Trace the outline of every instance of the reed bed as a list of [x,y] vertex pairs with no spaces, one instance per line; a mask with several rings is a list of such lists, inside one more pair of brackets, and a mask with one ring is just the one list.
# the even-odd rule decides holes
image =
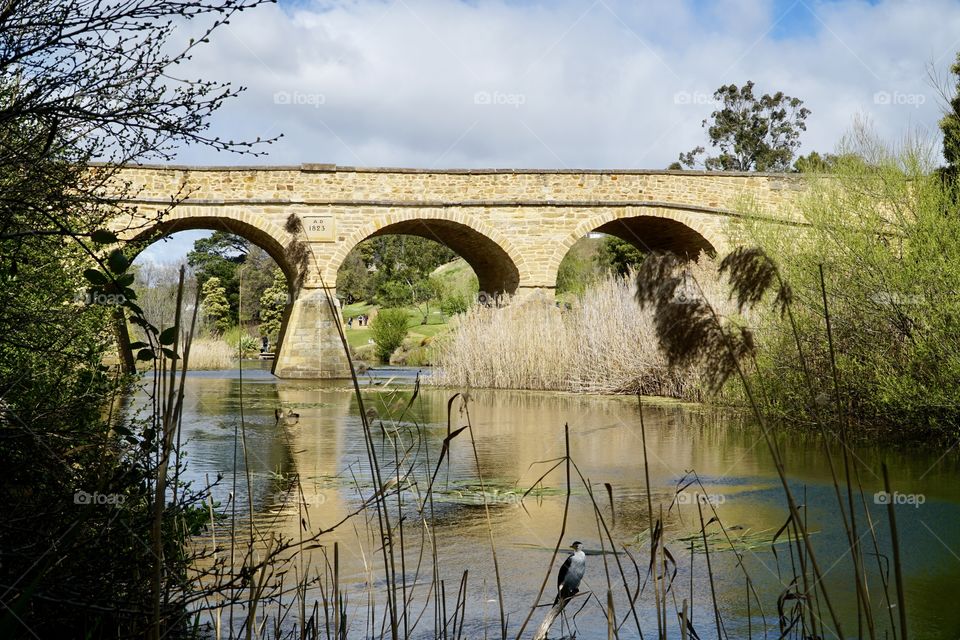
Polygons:
[[[658,344],[652,310],[640,310],[635,300],[636,287],[633,274],[627,278],[608,276],[589,289],[570,309],[562,309],[551,302],[534,300],[511,304],[501,308],[474,307],[451,333],[439,341],[437,370],[425,379],[426,383],[440,386],[551,390],[575,392],[645,394],[692,400],[700,400],[699,373],[695,368],[682,369],[670,367]],[[677,294],[693,298],[703,295],[723,313],[732,313],[735,308],[717,274],[717,263],[704,255],[689,265],[689,286]],[[694,281],[701,283],[702,291],[692,285]]]
[[209,338],[198,338],[193,341],[192,348],[191,368],[195,370],[218,370],[235,368],[238,358],[237,349],[220,338],[213,337]]

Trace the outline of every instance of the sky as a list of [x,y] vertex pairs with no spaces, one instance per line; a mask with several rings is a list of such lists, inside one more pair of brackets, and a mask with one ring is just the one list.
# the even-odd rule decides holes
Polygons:
[[[206,165],[332,163],[341,165],[437,168],[665,168],[682,152],[707,142],[701,123],[713,109],[713,91],[723,84],[755,81],[758,93],[781,91],[802,99],[810,111],[802,151],[832,152],[857,118],[869,123],[878,135],[893,142],[912,132],[935,140],[943,104],[931,75],[949,83],[949,68],[960,49],[960,0],[471,0],[298,0],[263,6],[240,14],[222,27],[183,70],[183,76],[226,80],[249,88],[214,115],[211,132],[229,139],[281,138],[255,158],[192,147],[177,152],[176,163]],[[200,24],[183,26],[176,35],[185,39],[197,35]],[[162,255],[176,254],[174,242],[166,244]]]

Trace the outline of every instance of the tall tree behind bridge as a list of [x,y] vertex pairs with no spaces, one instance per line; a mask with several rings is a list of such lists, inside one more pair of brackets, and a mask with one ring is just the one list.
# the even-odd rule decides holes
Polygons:
[[225,231],[215,231],[210,236],[196,240],[192,249],[187,255],[187,262],[194,269],[198,286],[202,287],[209,278],[217,277],[224,289],[233,322],[260,321],[260,298],[273,281],[273,272],[277,265],[267,252],[244,238]]
[[[721,86],[713,95],[720,105],[701,125],[709,130],[710,146],[719,150],[719,155],[707,155],[703,160],[703,166],[708,170],[781,172],[789,172],[794,155],[800,145],[800,134],[807,129],[805,121],[811,111],[803,106],[803,101],[780,92],[755,97],[753,81],[749,81],[741,87],[734,84]],[[679,163],[688,168],[697,168],[706,148],[699,146],[679,156]]]

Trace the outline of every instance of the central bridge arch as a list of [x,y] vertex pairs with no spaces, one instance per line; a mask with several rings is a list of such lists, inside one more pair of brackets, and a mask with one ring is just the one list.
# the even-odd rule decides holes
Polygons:
[[401,217],[394,214],[381,216],[363,225],[343,241],[324,271],[324,279],[329,287],[336,282],[337,272],[351,250],[366,239],[386,235],[412,235],[436,241],[448,247],[466,261],[477,275],[480,290],[490,293],[515,294],[520,284],[525,262],[522,256],[509,239],[490,225],[463,214],[438,211],[414,210]]

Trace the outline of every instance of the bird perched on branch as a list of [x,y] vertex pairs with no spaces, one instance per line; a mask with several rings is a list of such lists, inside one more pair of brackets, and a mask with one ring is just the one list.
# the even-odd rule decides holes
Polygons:
[[582,543],[578,541],[574,541],[571,546],[573,553],[568,557],[561,567],[558,574],[558,593],[554,602],[555,605],[566,599],[570,598],[578,592],[579,585],[585,572],[585,554],[582,548]]

